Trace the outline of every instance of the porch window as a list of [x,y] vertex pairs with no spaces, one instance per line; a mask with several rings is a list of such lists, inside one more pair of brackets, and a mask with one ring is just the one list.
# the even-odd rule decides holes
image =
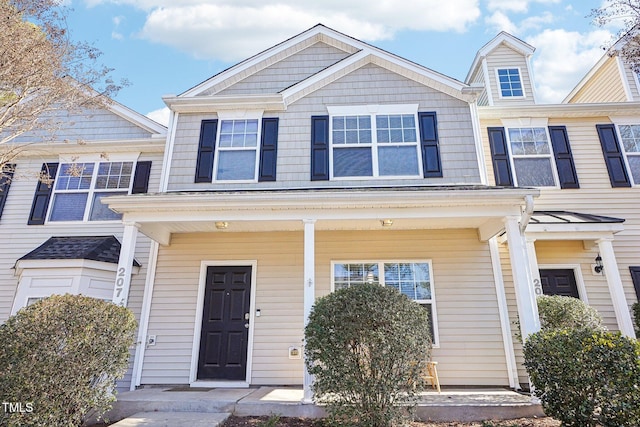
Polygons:
[[620,125],[619,127],[623,149],[633,181],[634,185],[640,185],[640,125]]
[[509,147],[515,173],[515,185],[520,186],[545,187],[552,187],[556,185],[556,182],[553,170],[552,152],[546,128],[542,127],[529,127],[525,128],[508,128]]
[[418,303],[428,311],[429,315],[432,338],[434,346],[438,346],[437,320],[435,306],[434,290],[431,272],[431,263],[427,261],[415,262],[337,262],[333,264],[333,289],[338,290],[366,283],[373,283],[392,287]]
[[250,120],[222,120],[221,122],[217,148],[218,154],[216,159],[215,174],[215,179],[219,181],[252,181],[256,179],[257,169],[258,131],[258,119],[252,119]]
[[60,167],[56,178],[52,204],[49,215],[49,221],[98,221],[119,220],[122,216],[114,212],[100,202],[103,197],[128,194],[132,186],[133,162],[101,162],[97,163],[63,163]]
[[420,148],[418,139],[417,110],[409,112],[382,112],[362,114],[337,114],[331,116],[331,136],[332,176],[336,178],[383,177],[419,177],[421,169]]

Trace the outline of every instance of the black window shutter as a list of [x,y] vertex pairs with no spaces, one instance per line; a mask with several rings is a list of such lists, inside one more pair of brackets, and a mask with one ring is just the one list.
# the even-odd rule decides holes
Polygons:
[[311,181],[329,180],[329,116],[311,116]]
[[58,163],[45,163],[42,167],[41,174],[43,178],[38,181],[35,192],[31,210],[28,221],[28,225],[44,225],[46,215],[54,184],[53,180],[55,179],[58,167]]
[[614,124],[605,124],[596,126],[602,148],[605,161],[608,171],[612,187],[630,187],[631,185],[624,161],[623,155],[618,140]]
[[420,128],[421,146],[423,165],[423,176],[426,178],[443,176],[438,139],[436,112],[419,112],[418,115]]
[[576,170],[569,142],[567,131],[565,126],[549,126],[549,131],[555,159],[561,189],[575,189],[580,188]]
[[138,161],[136,166],[131,194],[147,193],[152,162],[150,161]]
[[2,173],[0,173],[0,218],[2,215],[3,209],[5,205],[8,195],[11,183],[12,178],[15,170],[15,164],[5,164],[2,169]]
[[206,182],[212,183],[215,146],[218,120],[216,118],[211,120],[203,120],[201,124],[200,138],[199,140],[195,178],[195,183]]
[[634,287],[637,299],[640,301],[640,266],[631,266],[629,267],[631,274],[632,280]]
[[496,186],[513,187],[514,184],[506,138],[504,127],[488,127],[488,132],[490,148],[492,159],[495,180]]
[[258,181],[276,181],[277,154],[278,132],[278,128],[279,118],[262,118],[262,131],[260,153],[260,160]]

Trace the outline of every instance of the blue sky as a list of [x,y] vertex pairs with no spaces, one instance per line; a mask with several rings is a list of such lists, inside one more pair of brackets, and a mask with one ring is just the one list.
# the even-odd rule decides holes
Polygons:
[[66,0],[72,9],[68,24],[73,38],[90,42],[103,51],[103,63],[115,69],[113,76],[128,79],[131,84],[119,93],[115,100],[162,123],[168,116],[161,96],[181,93],[233,64],[320,23],[459,80],[464,80],[477,50],[503,29],[536,47],[533,64],[539,102],[559,102],[603,54],[602,46],[610,40],[615,29],[596,28],[587,16],[593,8],[600,7],[603,0],[262,0]]

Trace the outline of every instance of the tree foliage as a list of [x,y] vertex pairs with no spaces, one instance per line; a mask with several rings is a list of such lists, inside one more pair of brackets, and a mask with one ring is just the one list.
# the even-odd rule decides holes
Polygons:
[[612,26],[621,28],[616,35],[617,42],[609,49],[609,55],[620,55],[623,59],[636,73],[640,72],[640,0],[605,0],[600,8],[592,9],[591,14],[594,23],[601,27],[605,27]]
[[573,297],[554,295],[540,295],[537,300],[541,329],[578,328],[584,328],[596,330],[606,330],[602,318],[598,311],[581,300]]
[[66,295],[49,297],[23,309],[0,326],[0,401],[7,404],[20,405],[18,410],[0,409],[0,426],[79,426],[89,414],[97,417],[107,411],[115,398],[114,393],[115,381],[124,375],[128,366],[129,350],[133,343],[136,324],[134,317],[130,310],[105,301],[83,296]]
[[408,411],[417,401],[418,393],[426,386],[420,375],[430,357],[431,343],[427,311],[394,289],[374,284],[364,284],[337,291],[318,300],[314,306],[305,330],[305,357],[309,372],[315,376],[313,387],[317,400],[326,404],[330,417],[340,425],[356,425],[372,427],[395,425],[408,415]]
[[60,115],[107,105],[110,97],[122,87],[108,77],[111,70],[97,63],[101,52],[87,43],[73,41],[66,25],[66,18],[69,12],[61,0],[0,0],[0,16],[2,27],[0,34],[0,168],[14,159],[22,148],[8,143],[25,134],[36,135],[40,141],[54,140],[56,132],[61,124]]

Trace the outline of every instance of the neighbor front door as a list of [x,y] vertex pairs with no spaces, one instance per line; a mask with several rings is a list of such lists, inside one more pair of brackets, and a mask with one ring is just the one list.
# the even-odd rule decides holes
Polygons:
[[247,369],[247,356],[249,332],[249,313],[250,305],[252,266],[209,266],[207,270],[197,375],[197,380],[232,380],[245,381]]
[[540,269],[539,271],[544,295],[558,295],[579,298],[579,296],[575,274],[573,269]]

